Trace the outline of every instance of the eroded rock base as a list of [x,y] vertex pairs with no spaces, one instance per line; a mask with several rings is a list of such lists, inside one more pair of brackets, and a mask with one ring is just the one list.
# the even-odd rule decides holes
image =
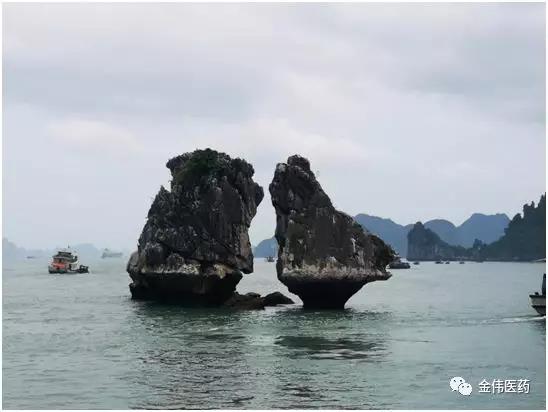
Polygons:
[[302,300],[305,308],[336,309],[343,308],[348,299],[366,284],[374,281],[390,279],[390,275],[385,268],[395,257],[394,251],[378,237],[365,231],[350,215],[335,209],[328,195],[324,192],[311,169],[309,161],[303,157],[295,155],[288,158],[287,163],[277,164],[273,180],[269,186],[272,202],[276,212],[276,227],[275,236],[279,246],[276,267],[278,279],[288,287],[289,291],[299,296]]
[[221,305],[229,299],[235,292],[236,286],[243,276],[238,272],[227,274],[221,279],[218,275],[202,275],[198,276],[193,274],[189,275],[185,274],[167,275],[150,274],[150,275],[141,274],[132,276],[133,282],[129,285],[133,300],[153,300],[181,304],[187,306],[217,306]]
[[284,282],[287,286],[289,291],[299,296],[303,303],[304,309],[343,309],[347,301],[357,292],[363,287],[365,283],[349,282],[345,282],[340,280],[328,281],[292,282],[284,278]]

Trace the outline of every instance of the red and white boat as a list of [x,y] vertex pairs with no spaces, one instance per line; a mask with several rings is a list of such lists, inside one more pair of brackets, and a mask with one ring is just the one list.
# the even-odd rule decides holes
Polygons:
[[79,265],[78,258],[76,254],[69,250],[60,250],[52,257],[52,261],[48,267],[49,273],[58,273],[62,274],[71,273],[89,273],[89,266]]

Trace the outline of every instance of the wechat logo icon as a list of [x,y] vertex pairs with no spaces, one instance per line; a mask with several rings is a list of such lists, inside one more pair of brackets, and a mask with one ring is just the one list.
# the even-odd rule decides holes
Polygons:
[[450,388],[454,391],[458,391],[461,395],[465,396],[469,396],[472,392],[472,385],[466,382],[464,378],[460,377],[453,377],[450,381]]

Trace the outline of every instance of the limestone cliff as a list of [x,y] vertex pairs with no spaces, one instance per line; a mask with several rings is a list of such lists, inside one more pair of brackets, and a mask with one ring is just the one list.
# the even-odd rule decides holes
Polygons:
[[290,292],[297,294],[302,300],[305,307],[330,308],[342,308],[347,300],[367,283],[379,280],[386,280],[391,276],[386,270],[387,265],[393,258],[395,252],[379,238],[365,232],[361,226],[350,216],[335,209],[312,172],[308,160],[298,155],[290,156],[288,161],[277,165],[273,180],[269,187],[277,218],[277,222],[275,236],[279,246],[276,268],[279,280],[287,286]]
[[264,195],[261,187],[253,180],[254,168],[243,159],[232,159],[226,154],[207,149],[183,154],[168,161],[166,165],[172,173],[171,191],[161,187],[148,212],[148,218],[138,242],[138,249],[129,260],[127,270],[133,280],[129,287],[134,299],[170,300],[185,304],[220,304],[231,297],[243,273],[253,272],[253,256],[248,234],[250,224]]

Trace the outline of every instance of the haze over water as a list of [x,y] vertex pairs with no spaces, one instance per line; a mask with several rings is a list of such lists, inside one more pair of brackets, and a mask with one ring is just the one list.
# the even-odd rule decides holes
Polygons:
[[[27,261],[3,266],[3,407],[12,409],[129,408],[428,408],[491,409],[504,408],[544,409],[545,403],[545,321],[529,307],[528,294],[538,290],[545,265],[525,263],[474,263],[442,265],[423,263],[408,270],[393,270],[393,279],[364,286],[348,303],[345,311],[303,311],[299,305],[239,312],[217,309],[193,309],[131,301],[124,259],[89,262],[91,275],[48,275],[45,261]],[[245,275],[237,290],[255,292],[287,291],[276,279],[274,265],[256,259],[255,274]],[[529,394],[479,394],[478,383],[483,379],[531,379]],[[461,376],[474,386],[472,396],[465,397],[451,391],[448,381],[454,376]]]

